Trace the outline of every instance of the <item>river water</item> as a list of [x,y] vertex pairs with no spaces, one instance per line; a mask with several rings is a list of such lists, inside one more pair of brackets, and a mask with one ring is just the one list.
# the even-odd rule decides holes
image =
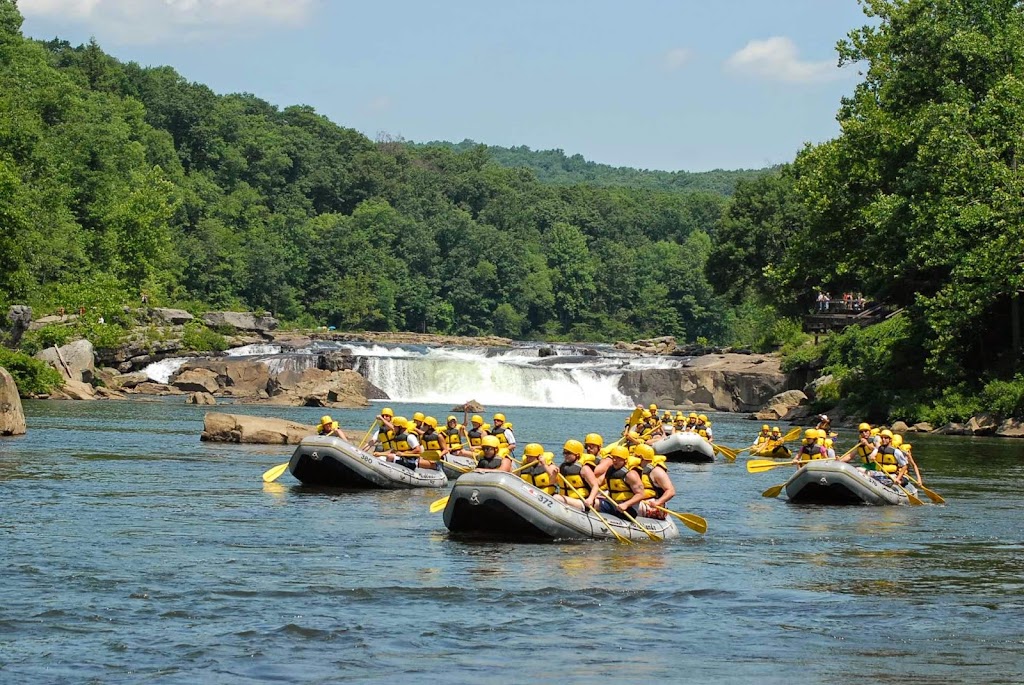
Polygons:
[[[0,683],[120,683],[537,682],[782,682],[1017,683],[1024,681],[1024,536],[1021,527],[1024,442],[919,436],[913,439],[926,484],[947,498],[947,506],[851,508],[800,507],[760,497],[761,491],[786,479],[788,468],[748,475],[742,464],[670,465],[679,493],[673,508],[703,515],[710,525],[704,538],[683,527],[680,540],[625,546],[610,541],[532,545],[449,540],[440,515],[427,513],[429,504],[447,491],[308,492],[288,475],[265,487],[260,473],[290,457],[289,448],[199,443],[204,410],[173,399],[148,402],[25,402],[29,435],[0,441],[0,647]],[[537,440],[557,452],[563,440],[596,430],[610,436],[621,424],[623,411],[508,408],[520,443]],[[717,441],[737,447],[748,444],[759,426],[735,416],[713,415]],[[224,410],[317,422],[322,409],[233,406]],[[334,412],[347,428],[369,426],[374,410]],[[445,407],[421,407],[444,419]]]

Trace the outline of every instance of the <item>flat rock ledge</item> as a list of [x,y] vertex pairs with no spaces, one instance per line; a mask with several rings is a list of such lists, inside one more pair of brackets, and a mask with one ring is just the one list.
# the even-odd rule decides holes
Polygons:
[[204,416],[204,427],[199,440],[209,442],[224,442],[246,444],[298,444],[305,437],[316,434],[316,428],[296,422],[277,418],[209,412]]

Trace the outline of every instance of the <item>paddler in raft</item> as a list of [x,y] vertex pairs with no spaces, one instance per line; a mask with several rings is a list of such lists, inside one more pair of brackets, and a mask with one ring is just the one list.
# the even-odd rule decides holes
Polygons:
[[791,462],[799,467],[812,460],[823,459],[828,457],[826,449],[823,445],[818,442],[820,433],[817,429],[813,428],[805,430],[805,436],[800,449],[794,457]]
[[599,484],[594,472],[594,466],[603,442],[600,435],[592,433],[586,436],[587,446],[574,439],[567,440],[563,447],[563,463],[557,468],[563,479],[559,479],[562,493],[555,495],[555,499],[577,509],[584,510],[594,507],[599,488]]
[[645,492],[640,471],[640,459],[629,454],[628,449],[622,445],[616,445],[609,451],[609,457],[601,462],[594,471],[599,482],[604,479],[611,501],[602,492],[597,509],[602,513],[606,513],[627,519],[626,513],[633,517],[637,516],[636,505],[649,497]]
[[328,415],[323,415],[317,429],[318,435],[333,437],[337,437],[347,442],[348,442],[348,438],[337,422],[333,421],[332,417]]
[[505,415],[502,413],[497,413],[493,415],[492,423],[492,427],[488,433],[498,439],[500,447],[508,449],[510,456],[514,457],[516,444],[514,435],[511,430],[505,426]]
[[655,455],[653,448],[648,445],[641,445],[636,448],[634,455],[641,459],[641,478],[646,498],[637,505],[639,516],[657,519],[666,519],[668,514],[656,507],[666,507],[668,501],[675,497],[675,489],[670,477],[664,465],[667,459],[664,455]]
[[390,449],[389,444],[390,437],[393,433],[393,427],[390,422],[394,416],[393,410],[389,407],[384,407],[376,418],[373,431],[364,444],[359,447],[365,451],[372,451],[375,456],[381,456]]
[[493,471],[497,471],[512,472],[512,460],[508,455],[507,449],[502,448],[503,454],[499,453],[499,440],[496,436],[490,435],[482,437],[481,446],[481,454],[477,456],[477,464],[475,470],[484,472]]
[[423,430],[420,439],[423,449],[419,459],[419,467],[425,469],[441,470],[440,461],[449,451],[447,442],[443,434],[438,431],[438,423],[435,417],[426,416],[422,422]]
[[408,427],[409,423],[405,417],[398,416],[389,421],[394,433],[390,440],[390,449],[382,456],[386,461],[394,463],[414,471],[420,464],[420,456],[423,451],[423,447],[415,434],[409,431]]
[[551,455],[553,462],[553,456],[550,452],[546,453],[542,445],[538,443],[528,443],[524,449],[523,456],[523,464],[519,473],[520,477],[528,483],[550,495],[555,495],[558,481],[558,467],[548,461],[545,455]]
[[768,448],[768,444],[771,439],[771,431],[768,424],[764,424],[756,438],[751,453],[757,455],[762,455],[766,453]]
[[474,456],[474,452],[467,447],[470,445],[470,438],[464,425],[458,423],[457,419],[454,415],[449,415],[446,421],[446,425],[443,431],[444,436],[448,446],[448,454],[459,456],[470,457]]

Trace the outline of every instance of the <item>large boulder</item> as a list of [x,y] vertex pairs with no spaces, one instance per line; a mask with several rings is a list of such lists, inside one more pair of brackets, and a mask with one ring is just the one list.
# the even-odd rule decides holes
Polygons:
[[169,325],[183,325],[194,320],[193,315],[186,311],[178,309],[162,308],[154,308],[150,310],[151,318],[155,323]]
[[95,389],[89,384],[74,380],[65,380],[63,387],[51,393],[50,399],[83,400],[93,400],[97,399]]
[[614,348],[622,350],[641,354],[658,355],[670,355],[677,349],[676,339],[670,335],[656,338],[639,340],[629,343],[622,341],[615,342]]
[[834,376],[830,374],[818,377],[811,381],[804,387],[803,391],[807,398],[812,401],[816,399],[820,388],[834,382]]
[[216,405],[216,399],[212,394],[204,392],[194,392],[186,397],[186,404],[203,405]]
[[736,412],[758,411],[768,399],[785,389],[787,380],[781,369],[778,357],[770,355],[715,354],[698,357],[688,361],[679,369],[650,369],[625,372],[619,382],[619,390],[636,402],[645,405],[653,402],[661,406],[676,406],[707,405],[717,411]]
[[196,393],[194,392],[212,393],[218,391],[220,386],[217,381],[217,374],[211,370],[207,369],[189,369],[177,375],[171,384],[174,387],[183,392]]
[[995,434],[1000,437],[1024,438],[1024,421],[1010,418],[1003,421],[1000,425]]
[[74,341],[58,348],[54,347],[47,348],[37,353],[34,357],[49,364],[54,368],[66,379],[87,383],[91,383],[95,375],[95,351],[92,343],[87,340],[83,339]]
[[890,429],[893,433],[902,434],[909,432],[910,428],[905,422],[901,421],[895,421],[890,427]]
[[299,406],[346,407],[369,407],[367,396],[368,383],[359,373],[349,370],[333,372],[314,368],[309,368],[300,372],[290,371],[279,374],[268,384],[269,402],[273,404]]
[[980,436],[985,436],[994,434],[1001,425],[994,415],[987,413],[981,413],[969,419],[966,429],[971,435]]
[[25,332],[29,330],[32,320],[32,310],[30,306],[24,305],[12,305],[9,309],[7,317],[10,325],[10,346],[16,346]]
[[269,331],[275,329],[278,325],[278,320],[270,316],[257,316],[250,312],[207,312],[202,315],[202,321],[211,328],[231,328],[244,331]]
[[297,444],[305,437],[316,434],[316,428],[284,419],[229,414],[210,412],[205,415],[203,431],[200,438],[203,441],[257,444]]
[[[245,398],[265,395],[270,377],[269,366],[258,361],[246,360],[196,359],[185,364],[179,370],[179,374],[171,382],[177,387],[181,387],[177,382],[183,375],[192,371],[202,371],[206,374],[212,374],[214,381],[213,387],[204,388],[203,391]],[[199,388],[190,388],[189,391],[199,391]]]
[[473,399],[461,405],[457,405],[450,410],[456,412],[463,411],[461,412],[478,413],[485,412],[485,406]]
[[934,427],[930,423],[926,422],[920,422],[916,423],[908,429],[908,432],[919,433],[929,433],[934,431]]
[[18,390],[13,378],[5,368],[0,367],[0,436],[22,435],[26,433],[26,422]]

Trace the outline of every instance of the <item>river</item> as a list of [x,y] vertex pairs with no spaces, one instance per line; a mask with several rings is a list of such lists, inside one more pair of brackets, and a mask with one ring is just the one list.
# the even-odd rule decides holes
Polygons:
[[[25,402],[29,435],[0,441],[0,546],[4,568],[0,591],[0,682],[10,683],[159,683],[564,682],[836,683],[849,681],[917,683],[1021,683],[1024,679],[1024,540],[1021,531],[1024,442],[912,436],[927,485],[947,498],[946,506],[851,508],[798,507],[760,497],[762,490],[785,480],[784,469],[749,475],[742,464],[670,465],[679,492],[673,508],[703,515],[710,524],[705,538],[684,529],[676,542],[624,546],[613,542],[518,544],[454,541],[428,505],[447,491],[329,493],[305,491],[287,473],[275,484],[263,485],[261,472],[288,459],[290,448],[199,443],[204,408],[181,404],[181,397],[148,402]],[[611,436],[621,424],[623,411],[504,408],[521,442],[540,441],[557,452],[563,440],[594,430]],[[737,447],[748,444],[759,426],[734,415],[713,415],[717,441]],[[223,409],[316,422],[322,409],[245,406]],[[373,410],[333,412],[345,427],[367,427]],[[443,420],[447,407],[425,406]]]

